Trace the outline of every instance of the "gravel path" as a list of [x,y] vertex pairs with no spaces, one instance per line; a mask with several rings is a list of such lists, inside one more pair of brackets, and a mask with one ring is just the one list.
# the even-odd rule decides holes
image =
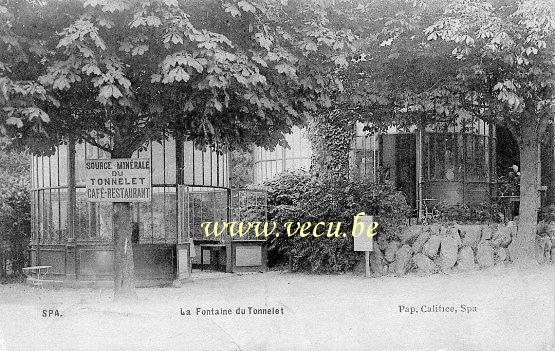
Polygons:
[[[110,290],[76,289],[43,289],[14,284],[0,286],[0,350],[197,350],[213,351],[236,350],[520,350],[554,350],[555,300],[555,264],[521,271],[513,267],[498,267],[485,271],[421,277],[412,275],[402,278],[388,277],[367,279],[349,274],[340,276],[295,274],[276,272],[260,274],[221,276],[214,279],[198,279],[178,287],[138,289],[139,303],[132,305],[113,304]],[[43,318],[43,310],[52,310],[53,316]]]

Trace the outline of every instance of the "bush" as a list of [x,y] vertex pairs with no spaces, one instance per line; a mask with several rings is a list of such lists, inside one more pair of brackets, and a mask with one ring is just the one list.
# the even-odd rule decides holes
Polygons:
[[0,177],[3,181],[0,185],[0,275],[3,279],[7,272],[5,264],[8,260],[11,264],[11,273],[16,275],[21,273],[21,268],[25,266],[27,262],[27,246],[30,240],[31,228],[31,212],[29,188],[29,161],[27,156],[19,154],[0,151]]
[[[377,233],[391,239],[399,227],[405,222],[410,210],[402,193],[385,184],[376,184],[366,179],[358,179],[354,181],[325,181],[304,171],[284,173],[276,179],[266,183],[268,194],[268,220],[276,222],[280,237],[271,236],[269,244],[268,263],[270,267],[285,264],[290,256],[294,270],[307,270],[324,273],[344,272],[352,269],[358,260],[359,253],[353,251],[353,239],[351,233],[354,216],[361,212],[374,216],[380,223]],[[331,238],[322,237],[316,238],[312,236],[301,238],[297,235],[288,238],[284,230],[283,223],[290,222],[341,222],[341,232],[350,234],[345,237]]]
[[[0,256],[2,259],[1,265],[3,266],[5,260],[10,260],[13,274],[21,274],[21,270],[26,264],[27,258],[26,254],[31,232],[30,204],[29,193],[23,189],[14,189],[13,192],[2,198],[2,202],[0,210]],[[0,267],[1,275],[5,275],[5,267]]]
[[459,204],[451,205],[440,203],[436,208],[437,215],[436,219],[431,221],[432,222],[446,223],[453,222],[461,224],[479,223],[500,222],[504,220],[503,209],[503,205],[493,202],[489,203],[473,204]]

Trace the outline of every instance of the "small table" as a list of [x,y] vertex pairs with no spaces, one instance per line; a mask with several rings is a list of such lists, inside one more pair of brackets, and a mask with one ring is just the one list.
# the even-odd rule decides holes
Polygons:
[[[30,267],[26,267],[22,268],[23,273],[29,278],[34,281],[35,286],[36,285],[41,285],[43,281],[42,279],[41,281],[41,274],[44,276],[48,274],[48,270],[53,266],[32,266]],[[35,278],[33,277],[33,273],[37,277]]]
[[[219,244],[200,244],[200,256],[201,264],[200,262],[201,267],[201,271],[203,271],[204,265],[204,252],[206,249],[211,252],[216,251],[225,250],[226,245],[222,243],[217,243]],[[217,262],[216,265],[218,264]]]

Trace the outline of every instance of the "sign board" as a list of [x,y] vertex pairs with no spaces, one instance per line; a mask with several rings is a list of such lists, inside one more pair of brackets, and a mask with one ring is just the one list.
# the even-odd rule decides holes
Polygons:
[[365,251],[365,276],[370,278],[371,274],[370,269],[369,255],[370,251],[373,251],[373,235],[371,235],[376,228],[374,225],[373,217],[364,215],[365,216],[356,216],[353,226],[354,251]]
[[95,202],[146,202],[151,200],[151,161],[147,158],[137,158],[133,159],[85,159],[86,196],[88,201]]
[[373,216],[359,216],[358,218],[360,222],[358,223],[364,225],[364,227],[360,226],[358,228],[354,228],[354,230],[358,230],[358,232],[354,233],[354,251],[373,251],[373,237],[368,237],[367,232],[368,228],[373,228]]

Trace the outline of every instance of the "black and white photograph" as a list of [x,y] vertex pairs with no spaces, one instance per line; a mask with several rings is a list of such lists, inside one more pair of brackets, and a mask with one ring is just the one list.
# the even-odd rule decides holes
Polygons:
[[555,351],[555,0],[0,0],[0,351],[494,351]]

